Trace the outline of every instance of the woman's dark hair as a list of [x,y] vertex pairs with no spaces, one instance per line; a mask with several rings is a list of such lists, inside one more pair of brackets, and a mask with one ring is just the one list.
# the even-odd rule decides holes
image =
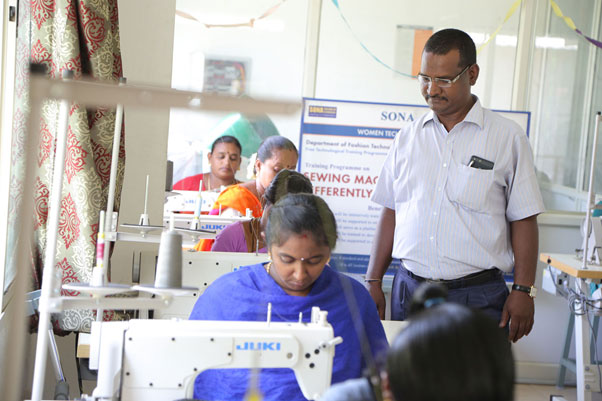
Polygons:
[[257,152],[257,159],[263,163],[267,160],[271,159],[273,155],[273,150],[277,149],[282,150],[293,150],[298,156],[298,151],[293,142],[282,136],[277,135],[273,136],[270,136],[263,140],[260,145]]
[[287,169],[284,169],[278,172],[266,190],[263,196],[263,209],[278,202],[279,199],[288,194],[299,193],[304,193],[313,194],[313,186],[310,180],[304,175],[296,171]]
[[440,284],[425,282],[418,286],[412,295],[409,307],[408,314],[410,318],[421,311],[442,303],[446,301],[448,293],[447,288]]
[[424,310],[416,315],[394,340],[387,358],[387,370],[391,387],[395,400],[407,401],[513,401],[514,383],[514,364],[510,344],[504,331],[498,327],[496,321],[479,311],[470,309],[466,306],[452,303],[446,303]]
[[235,145],[240,151],[242,154],[242,148],[240,143],[236,137],[228,135],[224,135],[217,138],[213,143],[211,147],[211,153],[213,153],[216,145],[222,143],[230,143]]
[[297,194],[289,194],[278,200],[276,204],[271,207],[265,232],[268,249],[274,244],[281,245],[288,240],[291,234],[300,234],[306,232],[312,235],[317,244],[327,246],[331,249],[335,248],[337,237],[336,224],[336,220],[332,212],[324,200],[317,196],[310,194],[299,193]]
[[454,49],[458,49],[460,56],[459,67],[465,67],[476,63],[476,49],[473,39],[466,33],[457,29],[443,29],[433,34],[426,42],[423,52],[427,52],[438,55],[444,55]]

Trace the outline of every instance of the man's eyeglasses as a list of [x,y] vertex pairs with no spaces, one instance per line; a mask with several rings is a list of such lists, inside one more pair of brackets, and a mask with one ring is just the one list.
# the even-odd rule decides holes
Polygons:
[[422,86],[426,86],[430,84],[434,81],[438,87],[445,88],[451,87],[473,64],[469,64],[456,76],[452,79],[442,78],[433,78],[429,76],[422,74],[418,74],[418,80]]

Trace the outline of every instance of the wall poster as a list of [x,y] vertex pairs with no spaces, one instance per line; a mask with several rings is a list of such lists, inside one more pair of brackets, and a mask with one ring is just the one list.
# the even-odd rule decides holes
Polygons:
[[238,60],[234,60],[210,58],[206,58],[204,65],[204,75],[203,92],[224,93],[237,96],[247,92],[246,84],[249,66],[250,61]]

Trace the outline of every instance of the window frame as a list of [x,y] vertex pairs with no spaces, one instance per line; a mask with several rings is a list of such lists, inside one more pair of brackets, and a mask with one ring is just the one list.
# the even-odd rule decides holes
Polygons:
[[0,308],[0,312],[3,312],[14,295],[14,287],[11,282],[4,292],[7,248],[7,240],[10,178],[11,170],[11,155],[14,96],[16,57],[17,23],[9,20],[9,11],[11,6],[18,10],[18,0],[4,1],[0,13],[2,34],[0,44],[0,117],[1,122],[0,129]]
[[[548,0],[538,0],[534,2],[524,2],[521,11],[521,20],[523,9],[528,8],[527,15],[531,15],[529,27],[524,27],[531,30],[531,37],[521,36],[524,31],[519,29],[519,45],[522,40],[528,42],[528,64],[524,66],[517,66],[515,72],[520,68],[526,68],[528,80],[523,80],[515,73],[512,107],[518,109],[532,109],[537,118],[532,120],[533,127],[530,131],[534,134],[531,139],[534,161],[538,159],[541,142],[545,142],[547,138],[540,128],[546,67],[548,63],[548,49],[542,49],[541,64],[540,70],[545,73],[534,75],[535,44],[537,25],[542,23],[545,35],[551,34],[551,24],[553,19],[558,18],[553,12]],[[589,177],[591,158],[591,146],[595,132],[595,113],[592,109],[594,98],[594,83],[596,71],[597,48],[588,43],[587,56],[587,66],[584,79],[586,91],[583,95],[584,103],[579,118],[582,129],[577,133],[579,140],[575,177],[575,187],[556,183],[539,183],[540,188],[549,190],[560,197],[570,198],[574,200],[575,208],[571,210],[559,209],[550,209],[555,211],[564,213],[583,212],[587,206],[586,198],[589,185]],[[588,35],[598,38],[601,32],[602,2],[596,1],[591,12],[591,31]],[[530,93],[533,89],[529,82],[539,81],[539,89],[537,93]]]

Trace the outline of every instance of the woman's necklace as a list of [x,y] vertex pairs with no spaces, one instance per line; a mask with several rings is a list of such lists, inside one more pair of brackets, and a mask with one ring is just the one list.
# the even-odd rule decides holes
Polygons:
[[[210,191],[212,190],[211,181],[212,174],[211,173],[208,173],[204,174],[203,175],[203,184],[206,181],[207,181],[207,185],[205,185],[206,189],[206,191]],[[226,186],[237,184],[238,182],[235,177],[234,177],[231,183],[227,184]],[[204,177],[207,175],[207,180],[204,179],[206,178]]]

